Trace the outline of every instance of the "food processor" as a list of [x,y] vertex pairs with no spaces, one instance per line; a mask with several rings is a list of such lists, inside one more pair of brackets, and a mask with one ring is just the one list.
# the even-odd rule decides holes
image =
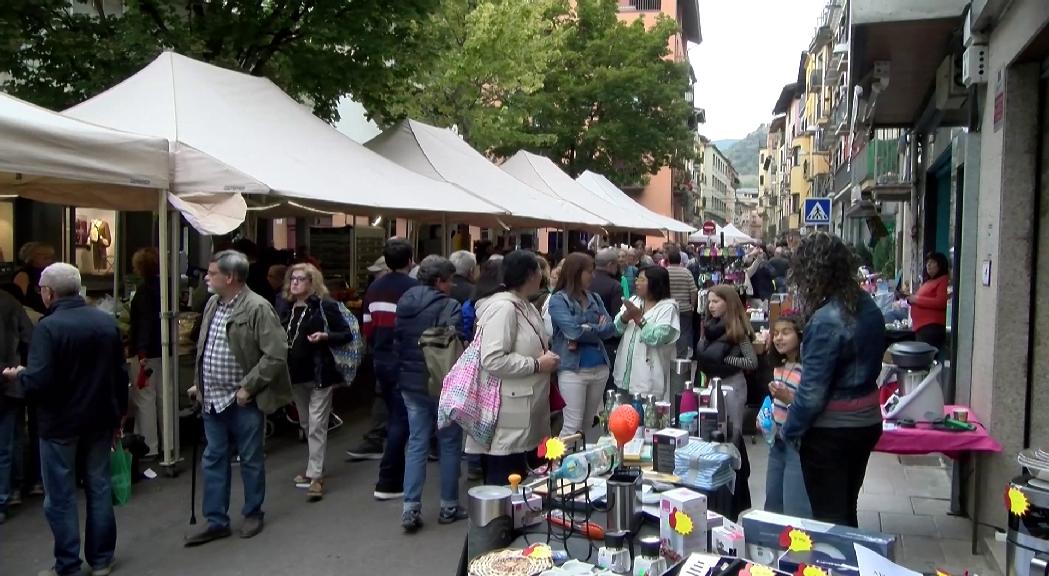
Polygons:
[[890,420],[907,420],[915,422],[936,422],[944,419],[944,396],[940,378],[943,366],[934,361],[939,349],[921,342],[901,342],[891,346],[889,350],[893,363],[899,386],[897,391],[886,401],[882,408],[883,416]]

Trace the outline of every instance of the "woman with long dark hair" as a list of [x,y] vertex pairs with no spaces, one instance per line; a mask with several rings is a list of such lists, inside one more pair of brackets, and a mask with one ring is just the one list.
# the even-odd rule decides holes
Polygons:
[[624,303],[623,308],[615,318],[615,327],[622,336],[616,356],[613,378],[618,389],[628,391],[633,394],[652,394],[659,400],[670,400],[670,378],[676,351],[676,343],[681,334],[679,309],[676,300],[671,297],[669,272],[662,267],[650,266],[641,270],[636,279],[635,295]]
[[855,275],[859,265],[856,254],[837,237],[824,233],[817,233],[803,240],[794,255],[790,273],[801,310],[808,317],[801,346],[801,378],[780,434],[785,441],[799,447],[803,474],[815,520],[857,527],[857,503],[870,455],[883,430],[876,380],[880,372],[885,340],[884,317],[873,299],[860,288]]
[[926,257],[924,281],[915,294],[906,298],[911,307],[912,328],[917,340],[941,349],[946,339],[946,314],[950,281],[948,260],[944,254],[937,252]]
[[754,332],[742,301],[734,287],[722,284],[711,288],[707,295],[707,319],[703,325],[701,336],[696,346],[696,356],[700,370],[709,378],[720,377],[726,396],[726,403],[730,429],[730,438],[734,439],[742,434],[742,426],[747,394],[747,385],[744,371],[754,371],[758,365],[758,359],[752,343]]

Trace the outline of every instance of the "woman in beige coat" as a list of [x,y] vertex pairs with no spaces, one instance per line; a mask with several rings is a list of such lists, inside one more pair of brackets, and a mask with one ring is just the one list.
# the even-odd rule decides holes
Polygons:
[[505,485],[509,474],[528,475],[527,455],[536,449],[540,441],[550,435],[550,414],[549,397],[550,375],[558,369],[559,357],[550,351],[540,312],[529,302],[529,297],[539,290],[542,277],[537,258],[533,253],[518,250],[507,255],[502,262],[503,284],[506,289],[484,300],[478,310],[478,332],[483,376],[491,375],[501,379],[501,404],[494,440],[487,448],[468,438],[466,449],[468,453],[481,454],[486,484]]

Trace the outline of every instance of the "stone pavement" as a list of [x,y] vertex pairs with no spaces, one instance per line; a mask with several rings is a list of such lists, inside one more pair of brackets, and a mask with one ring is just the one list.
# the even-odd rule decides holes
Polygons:
[[[283,438],[269,443],[266,531],[251,541],[233,538],[194,549],[182,548],[183,535],[188,531],[190,476],[187,472],[174,479],[161,478],[136,484],[130,504],[117,509],[118,529],[117,574],[156,575],[208,574],[217,576],[299,574],[313,576],[357,574],[454,574],[466,530],[466,522],[448,526],[437,525],[437,466],[431,463],[424,503],[424,529],[414,536],[404,536],[399,524],[401,502],[376,502],[371,494],[377,472],[378,462],[344,463],[342,452],[360,438],[360,426],[333,432],[329,451],[328,494],[321,503],[308,504],[290,480],[304,467],[305,446]],[[968,569],[971,575],[1000,575],[991,556],[969,556],[969,521],[947,516],[949,485],[947,467],[903,465],[896,457],[877,453],[872,459],[860,504],[862,527],[902,535],[898,561],[923,573],[943,569],[958,576]],[[0,573],[4,576],[31,576],[50,565],[52,540],[37,499],[32,499],[15,510],[8,523],[0,527]],[[748,445],[752,467],[751,488],[755,506],[763,503],[767,451],[761,442]],[[231,512],[234,530],[239,527],[238,509],[242,501],[239,478],[234,479]]]

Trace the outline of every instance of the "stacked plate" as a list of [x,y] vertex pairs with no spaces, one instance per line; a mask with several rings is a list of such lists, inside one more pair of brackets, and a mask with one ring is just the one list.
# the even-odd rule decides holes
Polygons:
[[1032,448],[1020,452],[1016,458],[1020,466],[1028,471],[1038,479],[1044,482],[1049,482],[1049,453],[1042,450]]

